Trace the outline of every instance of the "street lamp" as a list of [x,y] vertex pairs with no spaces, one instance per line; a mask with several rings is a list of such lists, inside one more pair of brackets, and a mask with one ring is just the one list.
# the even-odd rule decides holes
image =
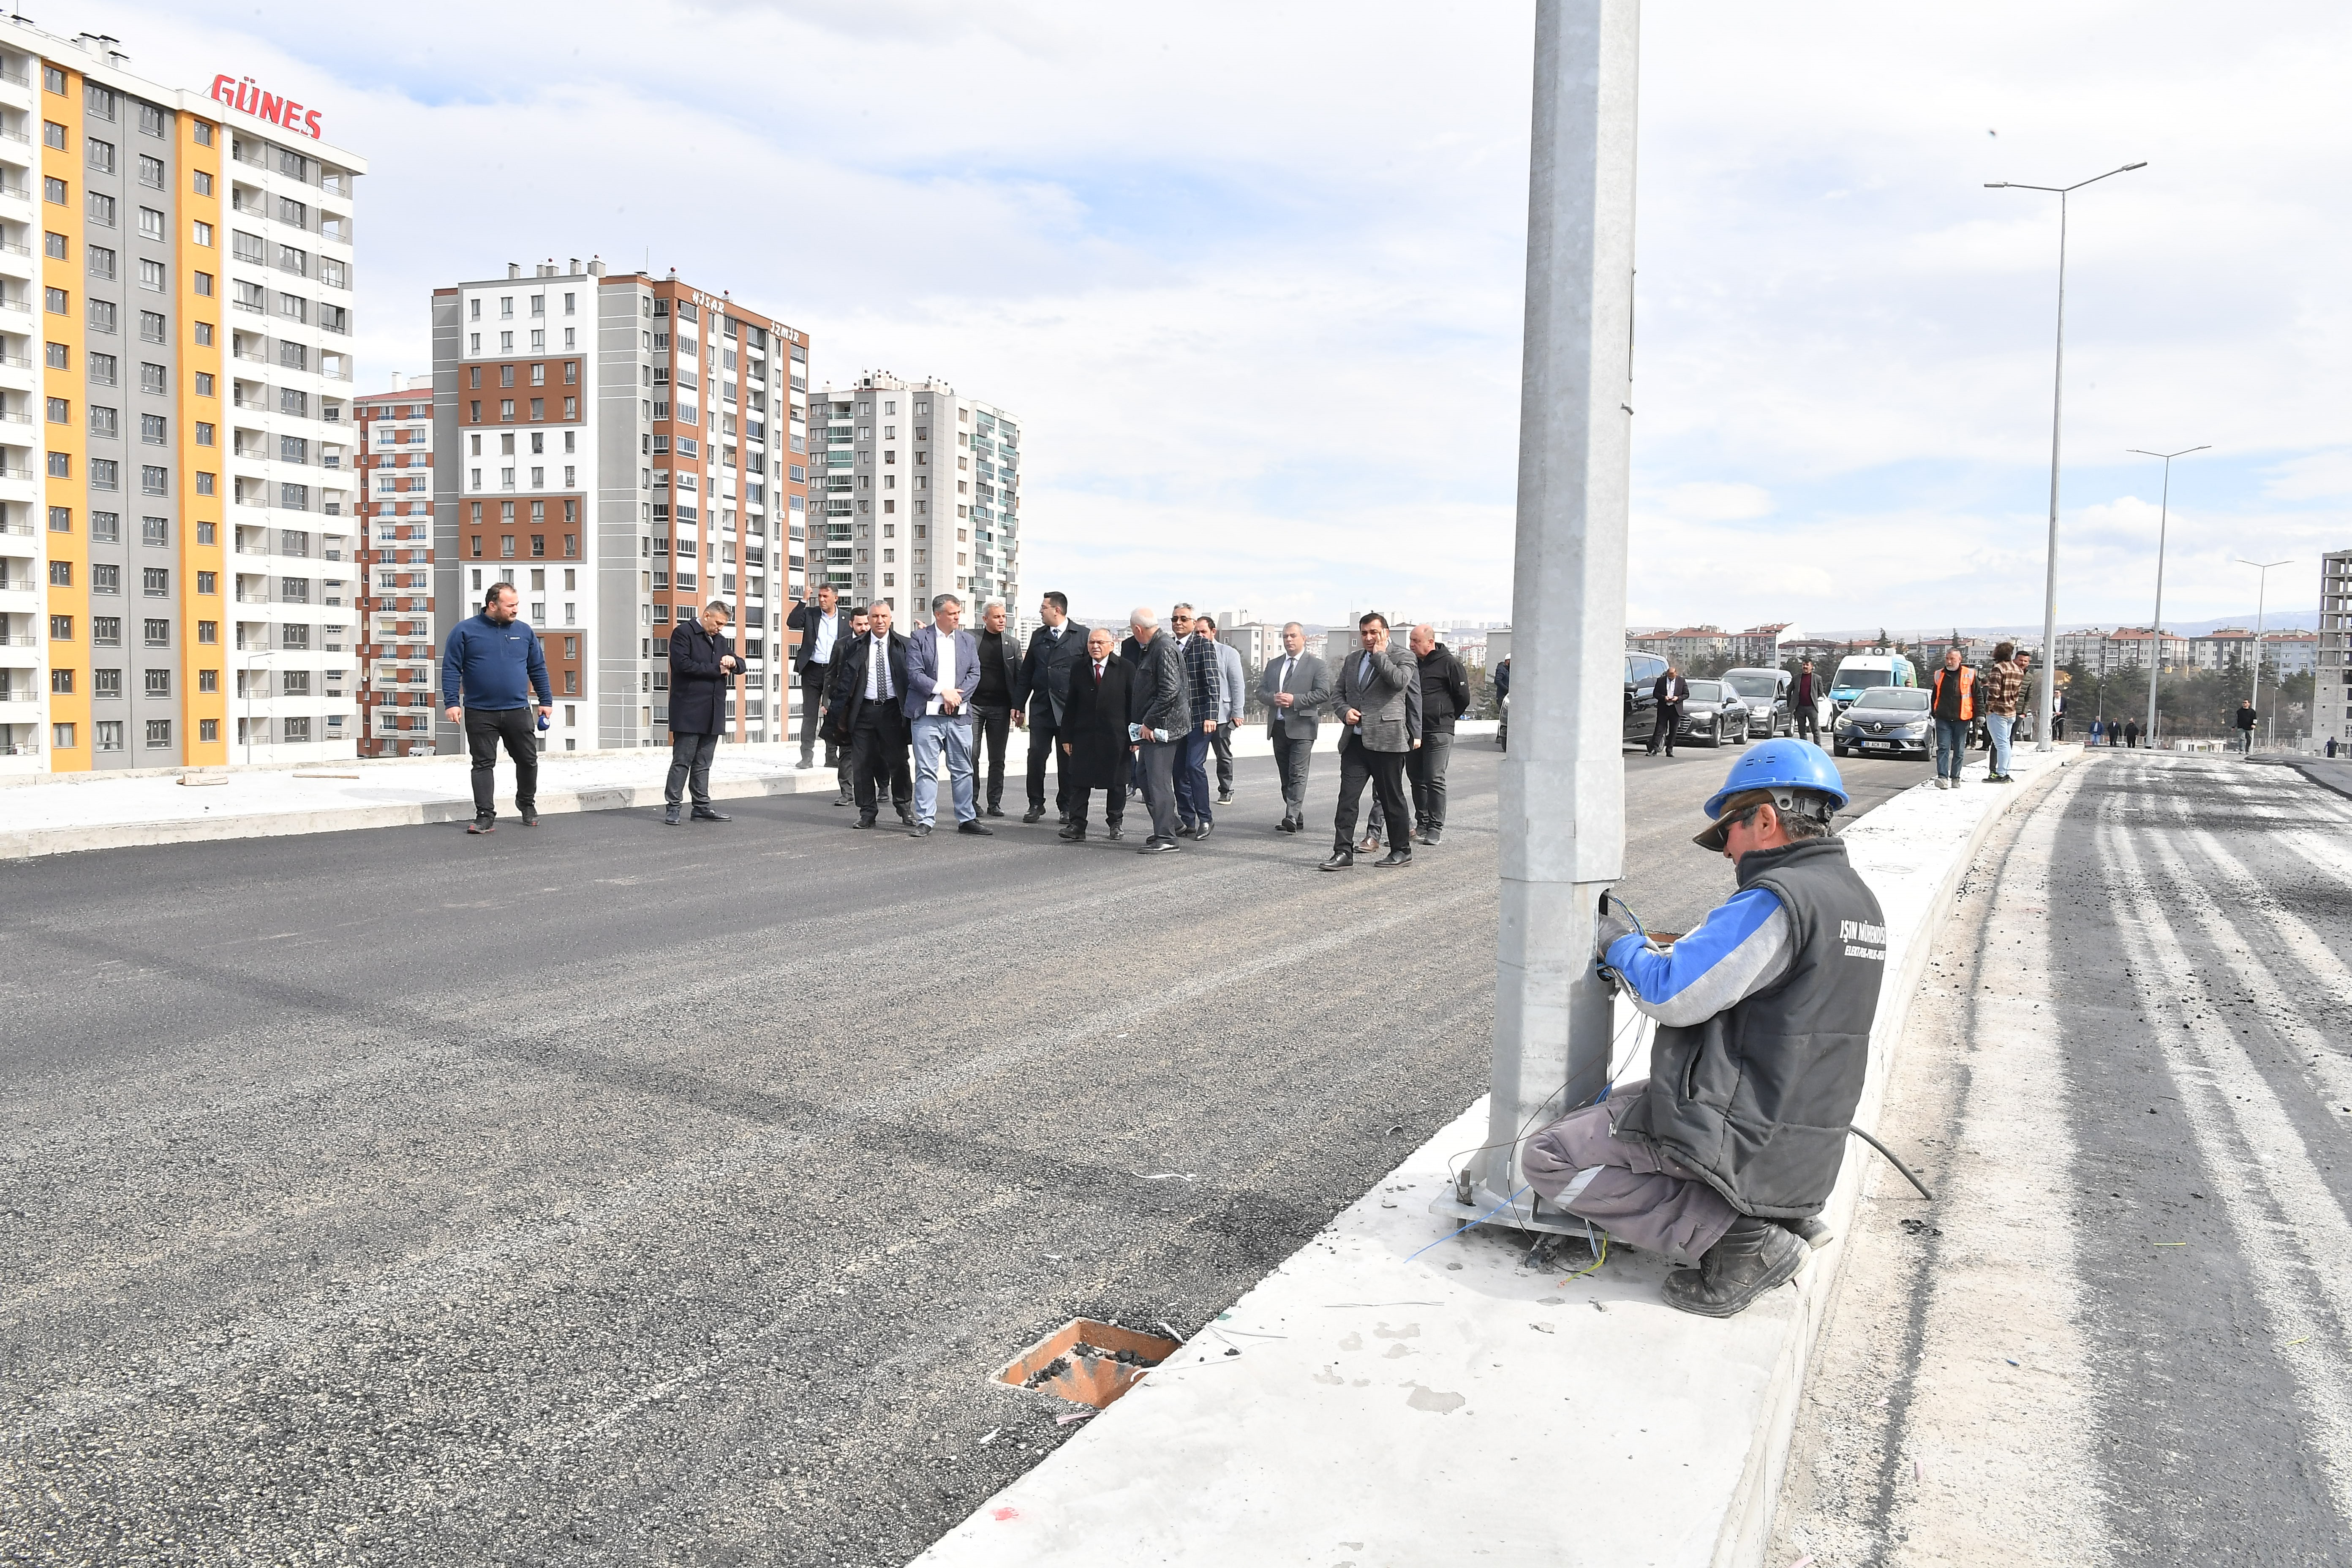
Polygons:
[[2155,605],[2155,617],[2151,626],[2151,658],[2146,731],[2151,747],[2155,744],[2158,710],[2158,683],[2161,667],[2161,615],[2165,551],[2168,519],[2168,481],[2169,463],[2174,458],[2210,448],[2208,444],[2172,453],[2159,453],[2140,449],[2126,449],[2134,454],[2158,457],[2164,461],[2163,492],[2160,506],[2159,543]]
[[2054,707],[2055,634],[2055,581],[2060,489],[2060,442],[2063,394],[2063,292],[2066,226],[2066,197],[2074,191],[2113,175],[2146,167],[2142,160],[2065,187],[2048,187],[2012,182],[1987,182],[1986,188],[2032,190],[2061,195],[2061,227],[2059,251],[2055,366],[2053,375],[2053,452],[2045,577],[2045,609],[2041,690],[2042,722],[2037,732],[2037,752],[2053,751],[2051,717]]
[[2266,604],[2266,576],[2269,569],[2293,563],[2284,560],[2274,563],[2254,563],[2243,558],[2236,558],[2238,563],[2256,567],[2260,574],[2258,581],[2258,608],[2252,663],[2253,672],[2250,699],[2253,702],[2258,717],[2260,713],[2259,681],[2263,659],[2263,644],[2264,634],[2264,611]]

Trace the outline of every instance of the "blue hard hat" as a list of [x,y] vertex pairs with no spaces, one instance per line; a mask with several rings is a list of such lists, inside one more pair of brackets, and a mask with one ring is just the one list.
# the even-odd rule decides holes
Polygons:
[[1747,751],[1734,763],[1721,789],[1705,803],[1704,812],[1710,820],[1717,818],[1727,799],[1745,792],[1764,789],[1803,789],[1829,796],[1832,812],[1844,810],[1850,800],[1832,759],[1821,747],[1795,738],[1769,740]]

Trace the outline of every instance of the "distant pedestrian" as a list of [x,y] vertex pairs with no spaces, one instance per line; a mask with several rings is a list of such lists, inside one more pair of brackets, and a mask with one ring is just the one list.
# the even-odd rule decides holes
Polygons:
[[938,801],[940,763],[945,756],[959,834],[989,837],[992,831],[978,822],[974,766],[974,741],[971,697],[981,679],[978,642],[971,632],[961,629],[961,600],[943,592],[931,598],[932,625],[919,629],[907,641],[905,707],[911,738],[915,820],[908,828],[910,837],[928,837],[932,831]]
[[1045,769],[1048,759],[1055,761],[1055,813],[1066,821],[1068,784],[1065,772],[1066,750],[1056,750],[1056,740],[1066,712],[1072,672],[1086,657],[1089,629],[1068,619],[1066,595],[1050,590],[1040,599],[1040,626],[1032,635],[1024,660],[1020,689],[1028,695],[1026,725],[1030,738],[1027,763],[1027,810],[1022,820],[1032,824],[1041,819],[1045,811]]
[[[838,795],[835,805],[855,805],[852,773],[852,747],[846,739],[835,742],[830,711],[836,701],[830,672],[825,686],[815,700],[820,712],[820,733],[824,737],[828,756],[835,759]],[[848,646],[852,647],[867,637],[870,628],[867,610],[861,605],[848,612]],[[836,643],[835,660],[847,658],[842,643]]]
[[1938,789],[1951,790],[1959,787],[1961,764],[1965,756],[1968,731],[1975,710],[1975,671],[1965,667],[1958,647],[1948,647],[1943,665],[1933,673],[1930,708],[1937,732],[1937,781]]
[[1376,611],[1360,617],[1360,650],[1341,658],[1332,703],[1346,729],[1340,742],[1341,776],[1335,820],[1334,850],[1319,868],[1332,872],[1352,867],[1356,851],[1354,837],[1358,808],[1366,783],[1371,783],[1381,804],[1389,837],[1389,854],[1376,865],[1383,868],[1410,866],[1413,850],[1404,826],[1411,820],[1403,786],[1404,767],[1416,727],[1408,719],[1408,704],[1418,709],[1419,674],[1404,649],[1391,649],[1388,622]]
[[1298,833],[1304,826],[1304,801],[1312,753],[1323,710],[1330,696],[1329,680],[1324,660],[1305,651],[1306,638],[1303,625],[1293,620],[1282,628],[1283,655],[1270,661],[1261,680],[1261,695],[1268,710],[1268,731],[1279,778],[1285,813],[1276,831]]
[[1134,667],[1113,654],[1114,637],[1108,628],[1097,627],[1087,633],[1085,649],[1069,670],[1056,731],[1061,759],[1056,771],[1066,791],[1065,820],[1058,836],[1066,841],[1083,842],[1087,835],[1088,796],[1096,789],[1104,793],[1107,832],[1111,840],[1121,840],[1129,773],[1129,705]]
[[1792,701],[1795,738],[1810,738],[1816,746],[1820,744],[1818,707],[1822,693],[1812,661],[1804,660],[1792,684]]
[[1234,769],[1232,738],[1245,711],[1247,696],[1245,673],[1239,650],[1219,639],[1213,617],[1201,615],[1194,619],[1195,635],[1205,636],[1214,647],[1219,666],[1221,703],[1216,728],[1209,736],[1214,759],[1217,804],[1231,804],[1233,797]]
[[2126,720],[2125,727],[2126,744],[2128,749],[2136,749],[2142,733],[2141,726],[2137,719]]
[[2094,747],[2100,745],[2104,738],[2105,728],[2101,720],[2095,717],[2089,727],[2088,735],[2088,743]]
[[1434,626],[1424,624],[1413,626],[1407,642],[1418,669],[1422,713],[1420,745],[1410,753],[1407,770],[1414,810],[1415,836],[1421,843],[1434,846],[1441,841],[1447,808],[1446,776],[1458,719],[1468,710],[1470,700],[1466,675],[1457,657],[1438,640]]
[[2250,756],[2252,747],[2254,733],[2258,721],[2258,714],[2252,699],[2242,700],[2233,718],[2234,727],[2241,732],[2241,754]]
[[1647,748],[1647,754],[1656,756],[1662,748],[1668,758],[1672,758],[1684,706],[1688,699],[1688,684],[1675,666],[1670,662],[1664,673],[1658,677],[1653,688],[1655,714],[1654,732]]
[[1022,709],[1024,691],[1020,683],[1025,658],[1014,633],[1008,629],[1006,607],[1003,600],[991,599],[983,606],[981,630],[977,635],[981,676],[969,701],[975,721],[975,773],[984,772],[985,816],[1003,817],[1001,804],[1004,788],[1005,756],[1010,728]]
[[[800,752],[797,766],[803,771],[814,766],[814,746],[835,652],[849,634],[849,618],[838,605],[836,590],[829,584],[817,587],[814,605],[794,600],[786,616],[786,629],[801,634],[793,656],[793,676],[803,693],[799,739]],[[826,766],[838,765],[838,748],[827,742]]]
[[519,602],[513,584],[501,582],[488,587],[481,611],[454,626],[446,639],[441,685],[449,722],[462,725],[471,757],[471,782],[476,811],[468,834],[488,834],[495,830],[494,783],[497,753],[501,742],[516,769],[516,809],[525,827],[538,826],[535,806],[539,739],[531,710],[531,698],[537,696],[537,719],[543,722],[551,713],[551,691],[541,647],[533,628],[517,619]]
[[2331,735],[2325,743],[2325,755],[2332,761],[2336,755],[2337,748],[2337,739]]
[[2053,742],[2063,742],[2066,713],[2065,695],[2061,691],[2053,691],[2051,727],[2051,737]]
[[668,724],[673,742],[673,755],[667,780],[665,826],[679,826],[684,794],[690,784],[694,820],[724,822],[731,819],[712,808],[709,790],[709,769],[724,723],[725,700],[741,663],[724,630],[730,612],[725,602],[714,600],[705,606],[698,621],[678,623],[672,632],[668,646],[669,691]]
[[1176,638],[1160,633],[1154,610],[1139,605],[1130,613],[1130,636],[1122,647],[1122,657],[1129,663],[1129,737],[1135,749],[1144,799],[1153,827],[1139,853],[1157,854],[1179,850],[1176,773],[1178,752],[1193,729],[1184,664]]
[[2015,644],[2005,641],[1995,646],[1993,662],[1977,689],[1991,751],[1986,782],[2005,784],[2011,782],[2010,772],[2011,754],[2011,732],[2023,690],[2023,674],[2014,660]]
[[2106,743],[2110,749],[2120,747],[2122,741],[2122,728],[2120,724],[2110,721],[2106,727]]

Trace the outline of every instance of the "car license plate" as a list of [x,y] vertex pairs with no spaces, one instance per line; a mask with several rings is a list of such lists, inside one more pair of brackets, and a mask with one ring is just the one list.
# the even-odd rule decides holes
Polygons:
[[1897,749],[1898,742],[1880,740],[1878,741],[1866,741],[1862,742],[1866,749],[1873,748],[1891,750]]

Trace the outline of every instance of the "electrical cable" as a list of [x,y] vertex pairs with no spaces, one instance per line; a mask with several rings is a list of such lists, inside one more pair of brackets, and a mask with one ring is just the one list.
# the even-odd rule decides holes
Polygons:
[[1897,1169],[1927,1201],[1935,1201],[1934,1194],[1917,1175],[1872,1134],[1855,1126],[1849,1126],[1847,1132],[1861,1138]]
[[1403,1260],[1408,1263],[1432,1248],[1454,1238],[1480,1225],[1516,1201],[1517,1197],[1528,1190],[1527,1186],[1523,1185],[1478,1218],[1465,1224],[1448,1235],[1432,1241]]

